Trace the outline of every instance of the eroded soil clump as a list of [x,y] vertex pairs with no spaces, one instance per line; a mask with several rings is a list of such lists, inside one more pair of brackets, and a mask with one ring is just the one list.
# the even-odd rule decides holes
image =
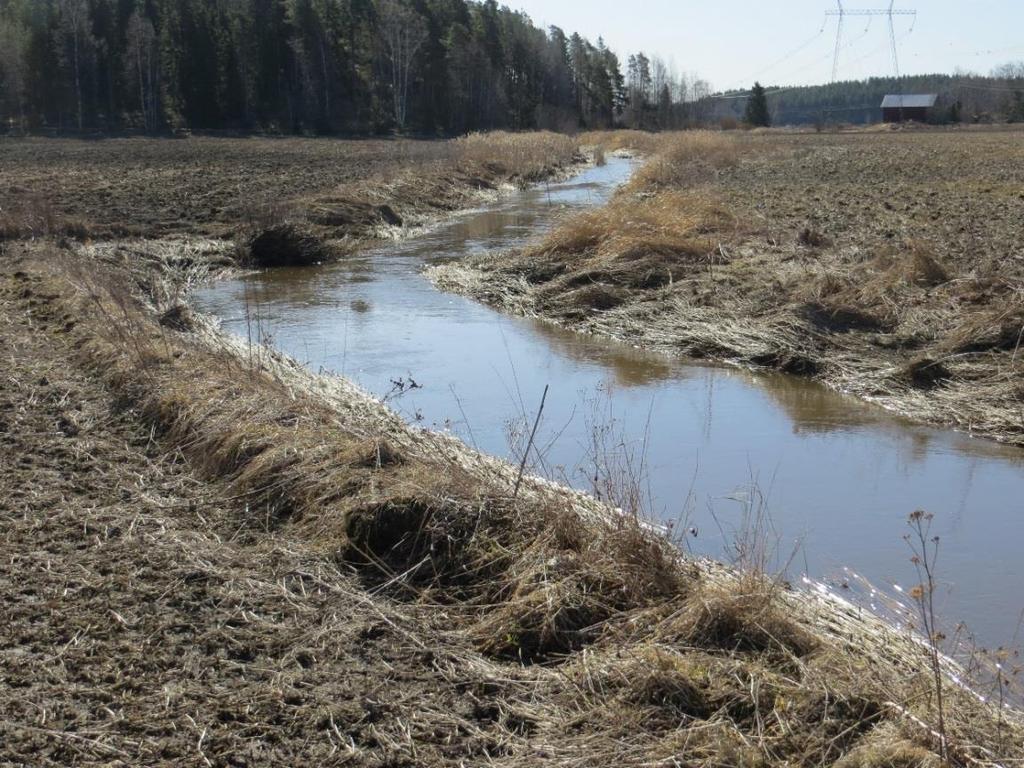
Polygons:
[[576,328],[675,353],[770,367],[813,377],[920,419],[1015,443],[1024,443],[1021,392],[1015,383],[1024,377],[1024,258],[1020,237],[1024,211],[1024,151],[1019,130],[872,132],[818,135],[775,132],[749,134],[693,133],[659,137],[593,134],[585,140],[613,145],[635,142],[651,157],[605,209],[572,217],[525,251],[436,269],[439,284],[516,312],[540,316]]
[[259,268],[313,266],[331,261],[337,256],[338,251],[310,232],[302,229],[293,224],[278,224],[270,227],[253,236],[248,244],[248,250],[245,256],[244,265]]

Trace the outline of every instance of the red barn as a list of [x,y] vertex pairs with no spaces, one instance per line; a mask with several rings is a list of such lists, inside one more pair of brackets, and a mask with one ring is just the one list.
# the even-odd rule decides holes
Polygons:
[[918,122],[928,122],[929,117],[938,100],[938,96],[934,94],[925,94],[923,95],[889,95],[885,96],[881,106],[883,113],[883,121],[887,123],[899,123],[911,121]]

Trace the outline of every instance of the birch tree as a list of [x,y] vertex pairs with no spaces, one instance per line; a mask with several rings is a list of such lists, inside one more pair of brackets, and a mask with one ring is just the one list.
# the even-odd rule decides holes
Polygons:
[[71,71],[76,107],[77,128],[81,132],[83,128],[83,70],[85,57],[92,47],[92,37],[89,30],[90,21],[89,10],[86,0],[60,0],[59,5],[60,55],[62,61]]
[[378,7],[380,36],[391,77],[391,85],[395,122],[400,130],[405,130],[411,81],[417,55],[428,38],[428,31],[426,23],[422,16],[396,0],[383,0]]
[[25,28],[15,23],[0,18],[0,109],[6,104],[12,115],[16,113],[19,126],[24,127],[25,106],[26,62],[25,56],[28,34]]
[[156,125],[156,115],[154,94],[156,35],[151,20],[142,16],[137,9],[130,17],[126,33],[126,48],[125,68],[128,79],[136,82],[139,96],[139,102],[145,128],[151,131]]

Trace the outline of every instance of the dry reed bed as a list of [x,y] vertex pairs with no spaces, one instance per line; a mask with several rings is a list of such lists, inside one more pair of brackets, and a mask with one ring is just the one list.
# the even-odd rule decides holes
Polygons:
[[[410,619],[401,626],[436,657],[436,667],[448,680],[486,680],[468,691],[502,733],[502,747],[484,762],[505,765],[533,764],[539,759],[565,766],[605,763],[721,765],[937,765],[933,698],[921,646],[839,601],[788,591],[762,574],[739,574],[682,559],[676,547],[629,514],[614,514],[584,496],[531,479],[514,499],[515,470],[473,452],[449,438],[404,427],[389,411],[345,382],[314,376],[270,351],[223,339],[177,306],[157,306],[155,314],[127,292],[128,275],[109,275],[76,257],[54,266],[42,302],[54,316],[68,318],[80,361],[150,425],[160,440],[244,502],[243,522],[274,537],[304,542],[310,553],[350,570],[382,616],[397,606]],[[953,688],[946,730],[957,763],[1023,765],[1017,715]],[[448,618],[445,631],[423,618],[439,610]]]
[[[1024,214],[1024,204],[995,153],[1009,161],[1017,151],[1009,138],[989,134],[831,137],[693,133],[660,138],[657,151],[606,208],[569,218],[539,242],[520,253],[439,268],[432,276],[444,288],[467,293],[506,309],[665,351],[772,368],[815,378],[915,418],[1024,445],[1024,269],[1012,211]],[[954,171],[970,175],[960,188],[947,179]],[[611,147],[631,140],[612,136]]]

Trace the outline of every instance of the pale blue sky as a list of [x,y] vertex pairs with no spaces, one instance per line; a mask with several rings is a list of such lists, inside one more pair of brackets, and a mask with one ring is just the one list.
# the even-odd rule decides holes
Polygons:
[[[823,30],[825,11],[835,9],[835,0],[779,0],[775,2],[735,0],[504,0],[510,7],[526,11],[538,25],[556,24],[568,32],[577,31],[595,41],[599,34],[622,56],[639,49],[672,61],[680,72],[697,72],[717,89],[749,86],[755,77],[767,84],[798,84],[828,82],[831,78],[836,26],[833,18]],[[906,73],[951,72],[957,68],[987,73],[996,65],[1013,60],[1024,60],[1024,0],[897,0],[896,7],[919,11],[912,32],[910,19],[897,19],[901,69]],[[887,19],[875,18],[869,26],[866,19],[847,18],[840,69],[840,79],[892,74]],[[843,0],[850,9],[888,7],[884,0]]]

